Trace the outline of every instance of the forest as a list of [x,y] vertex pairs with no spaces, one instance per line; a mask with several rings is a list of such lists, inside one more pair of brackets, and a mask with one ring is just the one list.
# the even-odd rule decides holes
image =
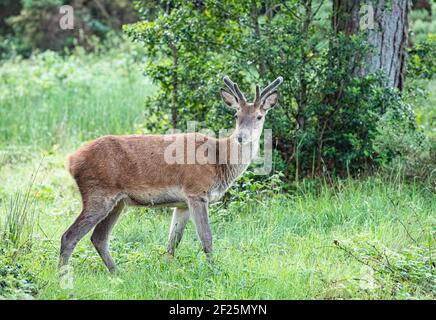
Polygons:
[[[0,299],[371,299],[436,299],[435,241],[436,107],[436,2],[421,0],[184,0],[0,0]],[[61,236],[81,212],[82,203],[75,183],[66,167],[67,157],[84,143],[105,135],[164,134],[176,129],[187,133],[195,120],[197,130],[207,129],[215,133],[234,128],[235,112],[224,105],[219,91],[227,74],[253,100],[256,84],[264,87],[281,75],[277,106],[267,114],[260,152],[269,165],[262,175],[254,162],[218,202],[209,205],[209,218],[214,240],[214,259],[212,263],[205,257],[193,223],[189,223],[175,257],[168,261],[165,254],[172,209],[168,208],[129,208],[123,212],[111,236],[110,248],[120,270],[109,274],[87,235],[78,244],[70,261],[72,274],[60,278],[58,265]]]

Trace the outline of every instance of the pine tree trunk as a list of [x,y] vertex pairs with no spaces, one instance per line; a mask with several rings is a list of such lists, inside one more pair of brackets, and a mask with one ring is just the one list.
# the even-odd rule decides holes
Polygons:
[[[371,73],[381,70],[387,75],[387,85],[402,90],[404,86],[406,62],[406,50],[408,42],[408,29],[409,25],[408,21],[411,4],[411,0],[380,0],[376,1],[368,0],[333,0],[333,27],[336,32],[343,32],[347,35],[352,35],[359,31],[367,31],[367,37],[369,44],[373,46],[374,50],[367,56],[365,66],[354,71],[356,75],[364,76]],[[375,22],[371,25],[371,21]]]

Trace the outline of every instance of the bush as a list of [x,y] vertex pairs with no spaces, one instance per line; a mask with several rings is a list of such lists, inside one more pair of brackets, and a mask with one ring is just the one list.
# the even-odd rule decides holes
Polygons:
[[[12,4],[7,0],[5,4],[0,4],[1,11],[0,18],[4,19],[5,23],[0,23],[0,58],[7,58],[16,54],[28,57],[36,51],[52,50],[62,52],[77,46],[83,47],[87,50],[93,50],[97,39],[106,39],[120,32],[122,24],[137,21],[137,16],[132,2],[128,0],[108,1],[110,0],[90,1],[50,0],[26,0],[16,1]],[[72,5],[74,10],[74,28],[70,30],[63,30],[59,27],[60,15],[59,8],[64,5]]]
[[[168,119],[163,125],[180,128],[185,121],[194,119],[205,123],[207,127],[217,130],[231,125],[231,113],[223,108],[218,92],[223,75],[229,74],[248,95],[252,96],[252,84],[257,83],[264,84],[280,75],[286,79],[280,89],[280,104],[270,115],[267,125],[273,129],[274,139],[287,176],[302,177],[330,172],[343,176],[348,174],[357,175],[363,170],[378,164],[374,142],[378,132],[377,123],[388,109],[404,112],[403,104],[397,92],[385,87],[383,75],[375,74],[364,77],[354,77],[350,71],[364,62],[365,53],[371,50],[360,35],[348,37],[334,32],[316,20],[322,16],[327,17],[330,9],[327,5],[321,6],[316,11],[314,2],[310,8],[299,2],[262,4],[258,2],[210,1],[195,2],[173,1],[171,6],[165,6],[165,1],[155,1],[156,5],[152,11],[146,6],[140,6],[143,21],[124,27],[127,34],[134,40],[143,44],[150,59],[145,69],[146,74],[159,86],[158,94],[146,101],[147,112],[151,115],[161,114],[156,119]],[[299,13],[303,20],[295,18],[295,13]],[[408,115],[412,124],[415,120],[413,115]],[[156,124],[152,123],[149,128],[156,129]]]
[[423,40],[416,43],[409,53],[410,57],[408,65],[408,75],[415,79],[426,79],[431,80],[435,76],[436,72],[436,60],[434,56],[434,52],[436,51],[436,34],[429,34],[426,39]]
[[41,1],[27,0],[21,0],[22,7],[20,14],[7,19],[8,23],[12,26],[14,33],[20,40],[21,44],[18,48],[20,54],[25,54],[38,48],[44,50],[49,48],[58,50],[64,46],[69,36],[68,32],[63,31],[59,27],[59,9],[63,4],[63,0],[45,0]]
[[371,290],[376,289],[382,297],[386,295],[396,299],[406,299],[417,295],[426,296],[430,298],[436,294],[436,278],[435,265],[433,260],[431,249],[423,247],[415,247],[403,250],[398,252],[391,250],[376,242],[358,241],[339,241],[335,240],[336,247],[344,251],[347,257],[355,260],[368,268],[368,273],[366,277],[362,279],[362,289]]
[[419,178],[423,180],[431,181],[434,177],[436,165],[436,140],[428,137],[421,131],[416,129],[410,125],[410,120],[400,113],[389,110],[380,120],[377,127],[378,133],[374,141],[374,145],[375,149],[378,153],[378,160],[382,167],[391,171],[398,171],[405,174],[407,178]]
[[12,248],[7,249],[0,246],[0,300],[5,299],[33,299],[33,296],[37,294],[39,288],[35,283],[35,277],[29,270],[25,270],[20,262],[18,262],[16,258],[17,254]]

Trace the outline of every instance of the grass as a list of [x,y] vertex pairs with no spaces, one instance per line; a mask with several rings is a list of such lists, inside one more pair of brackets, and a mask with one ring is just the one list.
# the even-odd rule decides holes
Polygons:
[[30,60],[13,59],[4,62],[0,67],[0,146],[22,146],[47,149],[57,145],[69,147],[104,134],[117,134],[132,133],[137,130],[136,125],[144,122],[143,107],[145,97],[152,92],[152,86],[140,72],[141,64],[136,61],[131,49],[127,54],[120,50],[108,54],[111,58],[101,59],[101,55],[87,55],[80,52],[70,56],[62,57],[52,51],[33,56]]
[[[11,226],[22,244],[18,246],[0,244],[0,298],[73,299],[334,299],[353,298],[376,299],[434,299],[436,294],[433,256],[436,200],[428,182],[406,183],[397,175],[335,181],[331,183],[303,181],[291,192],[285,194],[266,184],[250,192],[244,191],[237,200],[212,206],[211,219],[215,252],[213,264],[208,263],[203,254],[192,223],[188,224],[183,240],[172,262],[164,258],[170,219],[170,210],[129,209],[123,214],[112,235],[111,249],[120,269],[119,274],[109,275],[87,236],[80,242],[73,255],[72,262],[74,282],[68,289],[60,283],[57,267],[60,237],[80,212],[80,199],[73,182],[64,167],[65,157],[81,142],[101,135],[139,132],[141,127],[144,97],[153,91],[136,66],[140,55],[131,48],[125,55],[114,51],[102,59],[97,55],[75,55],[63,58],[53,53],[46,53],[27,61],[6,61],[0,68],[0,234]],[[32,185],[32,175],[39,166],[38,173]],[[17,225],[33,226],[16,229]],[[266,195],[263,191],[275,189]]]
[[[414,248],[424,248],[428,257],[434,249],[433,232],[436,200],[431,191],[419,184],[405,184],[393,177],[391,181],[376,177],[368,178],[361,181],[348,180],[336,182],[335,188],[322,183],[317,191],[308,183],[304,183],[291,195],[278,194],[258,201],[247,201],[241,206],[230,204],[224,209],[222,204],[213,206],[211,213],[211,221],[214,237],[215,259],[213,264],[209,264],[203,254],[192,223],[188,225],[184,238],[173,261],[167,261],[164,256],[171,212],[146,209],[128,209],[122,216],[113,233],[110,247],[121,271],[115,275],[109,275],[87,236],[79,244],[73,256],[74,287],[62,290],[58,277],[57,262],[60,236],[80,211],[79,197],[72,180],[63,168],[63,156],[51,155],[44,161],[33,191],[40,222],[34,231],[30,250],[21,252],[19,261],[31,274],[38,288],[35,298],[40,299],[273,299],[402,298],[434,298],[434,289],[422,290],[412,282],[406,281],[400,285],[387,273],[381,279],[375,279],[376,289],[367,290],[361,281],[368,273],[366,265],[341,248],[347,248],[352,251],[374,245],[384,252],[398,254]],[[17,168],[16,163],[3,166],[1,173],[6,179],[4,184],[5,190],[22,189],[11,173]],[[31,174],[37,163],[20,164],[21,181]]]

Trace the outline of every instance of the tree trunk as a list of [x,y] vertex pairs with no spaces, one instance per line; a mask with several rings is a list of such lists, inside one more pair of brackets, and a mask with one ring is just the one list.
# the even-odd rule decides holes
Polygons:
[[387,85],[402,90],[404,85],[406,62],[406,50],[408,42],[408,21],[411,4],[411,0],[381,0],[377,1],[367,0],[333,0],[333,27],[336,32],[343,32],[347,35],[351,35],[361,31],[367,31],[367,39],[369,44],[375,48],[366,58],[366,62],[364,66],[354,70],[355,75],[363,76],[381,70],[387,75]]

